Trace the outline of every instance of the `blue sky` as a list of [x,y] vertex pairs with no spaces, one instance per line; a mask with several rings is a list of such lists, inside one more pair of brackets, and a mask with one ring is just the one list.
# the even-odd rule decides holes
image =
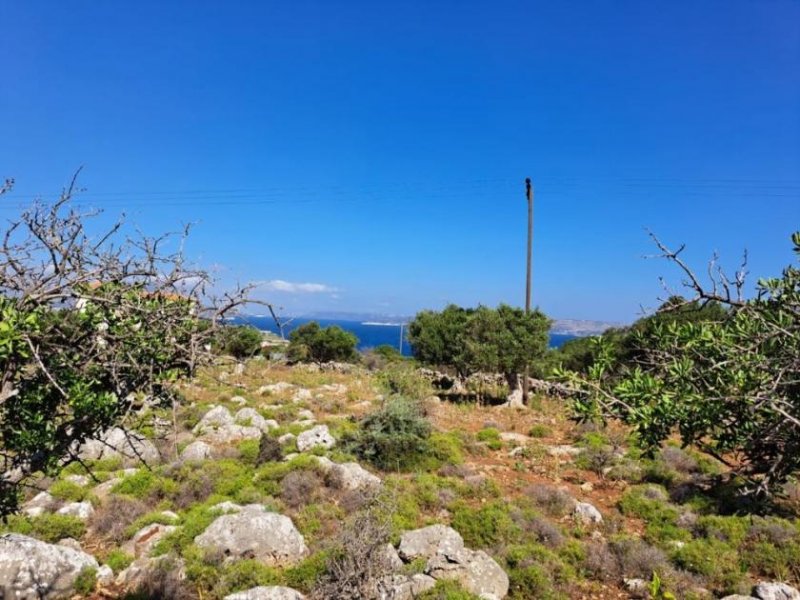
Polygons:
[[650,228],[669,244],[687,243],[686,257],[701,268],[715,249],[732,268],[747,247],[754,275],[777,274],[791,259],[788,235],[800,226],[800,3],[795,1],[559,2],[201,2],[0,2],[0,177],[15,177],[15,191],[0,209],[2,220],[14,215],[14,207],[38,195],[52,197],[81,164],[82,202],[128,218],[151,234],[196,221],[188,251],[195,260],[214,268],[223,284],[237,280],[264,282],[258,294],[294,312],[329,309],[405,314],[446,303],[523,304],[526,222],[523,178],[531,176],[535,184],[534,301],[553,317],[630,321],[662,293],[657,276],[674,274],[666,264],[641,258],[653,251],[644,229]]

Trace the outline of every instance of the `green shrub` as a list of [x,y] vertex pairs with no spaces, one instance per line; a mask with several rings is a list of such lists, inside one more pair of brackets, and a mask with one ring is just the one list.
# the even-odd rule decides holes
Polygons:
[[88,567],[81,570],[74,582],[74,589],[76,593],[85,596],[91,594],[95,589],[97,582],[97,569],[93,567]]
[[551,429],[547,426],[543,424],[534,424],[529,431],[529,436],[535,438],[543,438],[549,436],[551,433]]
[[509,543],[518,538],[520,530],[509,515],[509,505],[501,501],[497,501],[474,508],[460,502],[454,509],[451,523],[452,527],[462,535],[467,546],[473,548],[489,548],[501,542]]
[[478,596],[470,593],[463,589],[459,582],[452,580],[439,580],[434,587],[418,596],[419,600],[480,600]]
[[85,500],[88,495],[88,491],[86,488],[68,480],[60,480],[53,483],[48,490],[52,496],[60,500],[78,502]]
[[248,325],[233,326],[235,325],[229,325],[221,328],[216,338],[214,346],[217,352],[233,356],[240,359],[253,356],[260,352],[263,339],[263,333],[256,328]]
[[297,328],[290,333],[290,343],[287,349],[287,355],[290,360],[296,362],[314,362],[321,363],[335,361],[353,361],[357,356],[356,347],[359,339],[351,333],[347,332],[335,325],[323,328],[316,322],[312,321]]
[[645,538],[650,542],[663,544],[669,541],[678,540],[684,541],[691,538],[690,532],[679,527],[677,522],[680,513],[677,507],[669,503],[666,499],[666,493],[661,487],[653,486],[636,486],[625,492],[619,502],[619,508],[625,515],[638,517],[646,521]]
[[134,558],[132,555],[128,554],[120,549],[113,549],[106,555],[105,562],[115,573],[119,573],[126,568],[133,562]]
[[346,447],[357,456],[384,470],[396,470],[401,471],[413,469],[426,459],[430,446],[431,425],[424,417],[418,403],[397,397],[390,400],[377,411],[368,415],[361,420],[359,429],[346,443]]
[[305,559],[300,563],[292,567],[285,569],[284,574],[287,586],[305,592],[311,592],[315,585],[326,572],[329,555],[329,551],[322,551],[314,554]]
[[46,514],[30,519],[30,533],[37,538],[50,543],[54,543],[62,539],[67,538],[80,539],[84,534],[86,530],[86,525],[78,518],[74,516],[55,514]]
[[142,499],[148,497],[157,484],[158,478],[154,472],[145,468],[141,468],[134,473],[126,477],[112,488],[111,493],[128,495],[135,498]]
[[235,592],[249,589],[254,587],[280,585],[284,583],[282,573],[277,569],[266,565],[254,559],[246,559],[225,564],[218,570],[218,577],[214,587],[214,595],[221,598]]
[[386,393],[392,395],[397,395],[416,400],[421,400],[433,394],[433,388],[429,380],[419,374],[416,368],[409,364],[399,363],[391,363],[382,369],[376,376],[377,382]]
[[736,592],[737,584],[743,579],[744,570],[736,550],[730,545],[718,539],[696,539],[686,543],[674,552],[673,559],[678,566],[691,572],[705,576],[713,588],[722,592]]

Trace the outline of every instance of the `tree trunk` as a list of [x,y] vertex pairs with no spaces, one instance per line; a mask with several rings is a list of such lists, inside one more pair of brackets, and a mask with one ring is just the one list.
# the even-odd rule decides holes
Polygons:
[[516,408],[524,408],[523,397],[523,392],[519,375],[515,373],[513,374],[507,374],[506,377],[509,388],[509,393],[506,403],[502,405],[503,407]]

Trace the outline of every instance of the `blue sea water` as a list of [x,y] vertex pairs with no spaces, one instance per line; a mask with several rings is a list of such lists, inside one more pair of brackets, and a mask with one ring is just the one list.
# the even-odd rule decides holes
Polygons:
[[[354,334],[359,340],[358,349],[363,350],[383,345],[389,345],[399,349],[401,342],[401,329],[399,323],[384,324],[364,323],[356,321],[321,319],[314,319],[296,318],[285,329],[287,338],[290,331],[310,321],[317,321],[323,328],[334,324]],[[235,323],[251,325],[259,329],[275,333],[279,333],[274,321],[271,316],[244,316],[234,319]],[[558,347],[567,341],[576,337],[572,335],[558,334],[550,334],[550,346],[554,348]],[[411,356],[412,352],[406,334],[405,324],[403,328],[402,355]]]

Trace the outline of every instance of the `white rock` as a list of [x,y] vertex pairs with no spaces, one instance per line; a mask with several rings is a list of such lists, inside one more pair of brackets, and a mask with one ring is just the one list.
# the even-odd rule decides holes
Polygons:
[[304,388],[300,388],[293,394],[292,401],[296,403],[301,402],[312,399],[312,392],[309,390]]
[[212,447],[207,443],[201,440],[196,440],[187,445],[180,454],[180,459],[184,462],[202,462],[211,458],[212,456]]
[[291,588],[280,586],[262,586],[231,594],[225,597],[224,600],[305,600],[305,596]]
[[333,488],[349,491],[353,491],[361,489],[375,489],[381,485],[381,479],[363,468],[358,463],[350,462],[351,463],[333,464],[328,471],[327,476],[329,482]]
[[67,475],[64,479],[70,482],[83,487],[87,486],[91,481],[90,477],[86,475],[74,474],[70,474],[72,475]]
[[258,393],[261,394],[267,393],[270,394],[279,394],[295,387],[294,385],[286,382],[279,382],[277,383],[263,386],[258,389]]
[[573,457],[579,455],[583,453],[583,449],[570,445],[557,445],[549,447],[547,451],[551,456],[560,457]]
[[335,440],[329,431],[327,425],[319,425],[301,433],[297,437],[297,447],[301,453],[319,446],[326,448],[331,448],[336,444]]
[[95,440],[87,440],[80,449],[79,457],[84,460],[97,460],[109,458],[121,458],[125,466],[138,466],[143,462],[149,465],[154,465],[160,463],[160,455],[155,445],[143,436],[135,432],[127,432],[117,426],[108,430]]
[[439,553],[454,554],[464,548],[464,541],[460,534],[451,528],[441,524],[437,524],[404,533],[401,537],[398,552],[403,560],[410,561],[420,557],[429,558]]
[[113,571],[111,567],[107,565],[103,565],[98,568],[96,575],[96,579],[98,584],[106,586],[111,584],[114,582],[115,576]]
[[296,439],[295,435],[291,433],[285,433],[277,438],[278,442],[282,445],[285,445],[290,443]]
[[232,397],[230,401],[231,403],[236,404],[240,406],[243,406],[247,404],[247,400],[243,397],[238,395],[233,397]]
[[82,502],[71,502],[61,507],[57,512],[62,515],[67,515],[76,517],[82,520],[87,520],[94,513],[94,509],[91,503],[87,501]]
[[296,528],[290,518],[280,514],[244,508],[237,513],[220,516],[201,534],[194,539],[195,543],[201,548],[223,553],[230,557],[252,557],[267,565],[278,566],[286,566],[295,564],[300,561],[309,553],[303,537]]
[[771,582],[759,582],[752,590],[753,595],[760,600],[800,600],[800,592],[795,588],[784,583]]
[[23,513],[31,517],[37,517],[52,509],[56,502],[54,497],[45,491],[42,491],[29,501],[23,505],[22,510]]
[[315,420],[315,416],[313,412],[307,409],[303,409],[297,412],[297,419],[302,420],[313,421]]
[[4,598],[19,600],[50,600],[71,595],[75,581],[82,570],[90,568],[96,569],[100,566],[92,556],[74,549],[42,542],[29,537],[17,534],[0,534],[0,587]]
[[596,507],[589,503],[583,502],[577,502],[574,509],[574,516],[579,521],[586,524],[599,524],[603,522],[603,518],[601,513]]

